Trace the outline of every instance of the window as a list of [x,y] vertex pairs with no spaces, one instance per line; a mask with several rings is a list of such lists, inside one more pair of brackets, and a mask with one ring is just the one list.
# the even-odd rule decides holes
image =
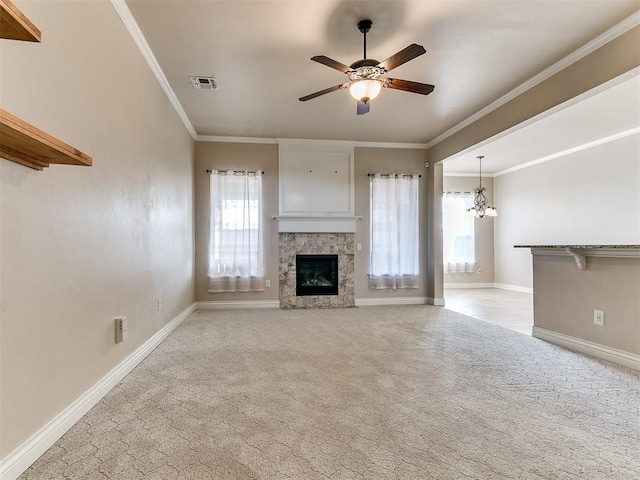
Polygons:
[[262,221],[262,172],[228,171],[214,171],[210,175],[210,236],[208,277],[209,283],[208,292],[264,291],[264,263]]
[[419,271],[419,232],[418,195],[419,177],[410,175],[386,175],[376,174],[370,178],[370,242],[370,262],[369,285],[372,289],[417,288]]
[[443,199],[443,256],[445,273],[464,272],[474,272],[476,267],[475,256],[474,218],[466,213],[467,209],[473,206],[473,194],[469,192],[445,192]]

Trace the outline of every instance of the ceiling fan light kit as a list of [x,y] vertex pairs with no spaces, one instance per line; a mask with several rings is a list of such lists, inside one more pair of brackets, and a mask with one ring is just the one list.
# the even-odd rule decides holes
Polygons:
[[378,96],[383,87],[427,95],[435,89],[433,85],[385,77],[383,76],[393,69],[427,52],[423,46],[415,44],[409,46],[382,62],[372,59],[366,59],[366,34],[371,29],[373,22],[367,19],[358,22],[357,27],[363,35],[363,59],[357,61],[348,66],[325,56],[313,56],[312,60],[335,69],[347,75],[349,81],[299,98],[300,101],[306,101],[331,92],[348,88],[351,95],[357,102],[357,114],[361,115],[370,112],[370,101]]
[[377,80],[365,79],[367,80],[362,80],[351,83],[349,90],[350,94],[354,99],[365,103],[377,97],[382,88],[381,82]]

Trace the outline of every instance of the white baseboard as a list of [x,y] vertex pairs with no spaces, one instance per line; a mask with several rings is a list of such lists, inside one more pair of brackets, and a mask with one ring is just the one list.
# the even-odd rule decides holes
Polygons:
[[370,306],[393,305],[419,305],[428,304],[429,297],[381,297],[377,298],[355,298],[355,306]]
[[445,281],[444,286],[445,289],[471,289],[478,288],[476,289],[487,288],[496,288],[494,283],[446,283]]
[[20,475],[60,438],[116,385],[127,375],[174,330],[195,310],[195,304],[192,304],[110,371],[88,390],[35,433],[28,439],[0,460],[0,480],[14,480]]
[[445,283],[444,286],[445,289],[479,289],[494,288],[523,293],[531,294],[533,293],[533,289],[529,287],[525,287],[514,285],[505,284],[497,283]]
[[533,337],[579,352],[587,354],[591,356],[616,363],[636,370],[640,370],[640,355],[634,354],[617,349],[563,334],[542,328],[534,326],[532,332]]
[[522,293],[533,294],[533,288],[529,287],[525,287],[514,285],[495,283],[494,288],[512,291]]
[[[355,306],[362,306],[393,305],[408,305],[429,304],[443,306],[445,300],[441,298],[423,297],[382,297],[380,298],[360,298],[355,300]],[[195,310],[239,309],[276,308],[280,307],[279,301],[268,301],[247,300],[243,301],[208,301],[196,302],[195,306]]]
[[248,309],[271,308],[279,308],[281,303],[277,300],[246,300],[242,301],[206,301],[196,302],[195,307],[196,310],[232,309]]
[[445,306],[445,299],[442,297],[426,297],[426,303],[430,305],[437,306]]

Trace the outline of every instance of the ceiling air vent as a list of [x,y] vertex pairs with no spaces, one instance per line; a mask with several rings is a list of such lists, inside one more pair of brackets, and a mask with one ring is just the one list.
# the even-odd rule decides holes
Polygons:
[[191,76],[189,77],[194,89],[211,90],[218,90],[218,85],[214,77],[196,76]]

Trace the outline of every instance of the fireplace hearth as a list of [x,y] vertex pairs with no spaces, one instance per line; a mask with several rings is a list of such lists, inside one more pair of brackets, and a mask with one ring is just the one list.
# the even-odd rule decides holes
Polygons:
[[338,295],[338,255],[296,255],[296,296],[321,295]]

